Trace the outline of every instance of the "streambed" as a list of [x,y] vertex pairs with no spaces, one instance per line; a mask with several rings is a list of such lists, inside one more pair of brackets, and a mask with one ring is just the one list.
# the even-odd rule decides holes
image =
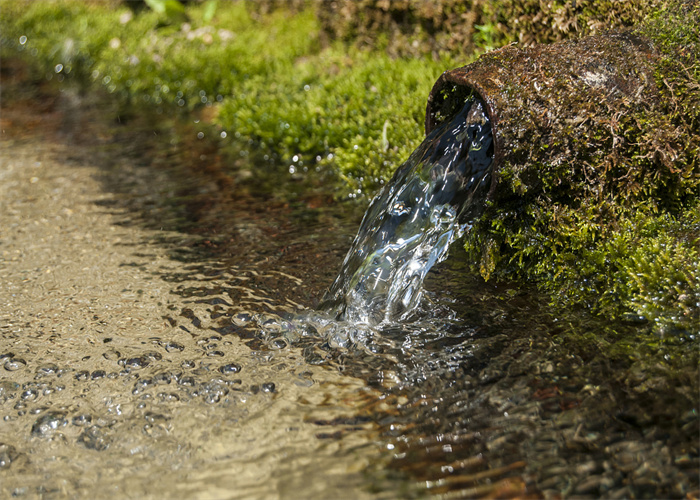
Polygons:
[[[215,166],[234,163],[187,128],[169,131],[135,117],[124,125],[103,120],[105,101],[44,88],[23,90],[21,78],[4,76],[0,230],[0,415],[0,493],[25,498],[133,496],[143,498],[354,498],[522,496],[691,497],[698,495],[698,363],[673,366],[633,361],[604,346],[644,333],[643,324],[611,325],[583,314],[556,318],[533,290],[506,284],[486,284],[466,273],[457,254],[428,275],[429,320],[382,330],[369,341],[337,347],[313,330],[292,338],[260,323],[316,305],[336,274],[359,223],[363,207],[332,203],[321,187],[284,177],[272,183],[294,191],[293,196],[246,182],[251,159],[237,160],[231,172]],[[683,337],[676,341],[688,349],[697,349],[697,340]]]

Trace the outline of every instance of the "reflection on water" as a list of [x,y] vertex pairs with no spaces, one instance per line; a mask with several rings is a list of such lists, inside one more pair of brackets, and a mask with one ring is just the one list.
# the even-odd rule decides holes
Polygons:
[[[333,319],[313,311],[351,244],[360,212],[329,200],[319,182],[247,180],[246,163],[233,161],[183,127],[139,134],[138,122],[108,130],[94,114],[108,114],[89,101],[68,109],[64,100],[50,94],[3,111],[3,129],[11,121],[16,132],[4,138],[1,192],[0,231],[0,321],[0,491],[3,497],[285,498],[544,497],[694,497],[698,488],[698,356],[661,361],[671,341],[687,352],[697,352],[697,340],[688,335],[641,347],[633,356],[624,347],[646,333],[641,325],[612,325],[575,312],[556,317],[532,289],[483,282],[466,273],[458,251],[427,274],[424,298],[406,321],[371,325]],[[284,186],[283,192],[263,188],[266,184]]]

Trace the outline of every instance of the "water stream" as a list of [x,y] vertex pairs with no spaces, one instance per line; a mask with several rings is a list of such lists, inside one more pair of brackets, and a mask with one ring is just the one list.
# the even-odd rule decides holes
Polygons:
[[446,257],[450,246],[470,226],[467,217],[479,212],[489,180],[489,169],[493,156],[491,128],[480,101],[470,98],[455,117],[433,130],[370,204],[340,272],[330,289],[321,307],[339,319],[355,323],[374,325],[407,319],[414,311],[422,296],[422,283],[431,268]]

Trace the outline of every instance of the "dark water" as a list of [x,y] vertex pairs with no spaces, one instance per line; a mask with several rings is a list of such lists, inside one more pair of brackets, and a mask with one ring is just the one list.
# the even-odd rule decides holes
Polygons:
[[[419,298],[411,291],[405,305],[396,306],[355,286],[362,263],[382,261],[346,258],[345,271],[332,286],[349,248],[365,207],[332,201],[326,180],[313,174],[292,177],[279,163],[207,138],[215,134],[190,123],[134,116],[104,125],[115,109],[75,96],[56,96],[51,89],[17,102],[43,126],[56,119],[60,132],[55,137],[40,128],[34,133],[3,143],[13,160],[4,161],[3,180],[16,177],[21,196],[3,213],[21,232],[37,228],[29,243],[45,239],[56,246],[38,247],[33,261],[12,261],[6,254],[1,268],[7,291],[2,297],[0,408],[0,490],[4,496],[32,498],[135,496],[144,498],[479,498],[480,497],[694,498],[698,496],[698,341],[689,334],[654,342],[645,324],[616,324],[583,311],[555,311],[534,288],[506,283],[487,283],[465,271],[458,240],[420,261],[432,265]],[[475,176],[474,183],[442,183],[464,164],[465,143],[423,146],[397,177],[431,198],[427,204],[399,207],[411,191],[387,189],[381,199],[392,209],[383,212],[375,202],[377,228],[360,231],[379,249],[391,242],[384,235],[423,228],[432,219],[440,235],[420,244],[443,243],[463,231],[476,212],[459,214],[483,177]],[[373,308],[364,321],[348,312],[348,291],[359,290]],[[469,132],[466,119],[436,134]],[[330,314],[316,309],[330,284]],[[11,233],[3,233],[3,251],[15,252]],[[92,262],[91,256],[113,255],[114,274],[103,260]],[[70,226],[85,209],[87,228]],[[423,183],[412,184],[404,174],[421,172]],[[401,287],[396,304],[403,304],[411,285]],[[52,255],[62,255],[50,274],[45,271]],[[73,188],[95,184],[102,195]],[[18,239],[17,247],[29,253],[34,245]],[[424,159],[441,150],[450,160]],[[442,204],[438,217],[423,209]],[[45,191],[36,190],[57,171]]]

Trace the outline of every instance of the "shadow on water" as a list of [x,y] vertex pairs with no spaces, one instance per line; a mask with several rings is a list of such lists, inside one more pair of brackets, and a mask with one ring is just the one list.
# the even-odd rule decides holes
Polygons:
[[[611,323],[581,311],[555,312],[533,288],[488,282],[469,274],[458,252],[429,273],[417,320],[357,330],[345,344],[323,330],[329,323],[294,324],[298,313],[316,306],[335,277],[362,215],[363,207],[332,201],[321,176],[292,177],[280,164],[196,135],[201,131],[189,123],[139,116],[115,124],[97,141],[94,128],[104,111],[95,103],[78,100],[62,113],[75,123],[65,133],[101,167],[99,182],[112,196],[96,202],[122,226],[148,228],[147,236],[131,249],[135,261],[126,263],[166,283],[171,300],[164,308],[170,336],[149,337],[147,349],[103,341],[105,359],[115,358],[111,372],[77,371],[70,377],[128,384],[131,392],[120,398],[143,418],[143,432],[165,436],[171,423],[191,411],[203,414],[185,430],[215,424],[224,437],[217,451],[218,465],[206,464],[212,477],[229,474],[233,429],[267,425],[272,439],[262,443],[263,456],[242,455],[263,468],[271,463],[263,457],[295,443],[276,444],[279,426],[296,426],[301,414],[313,431],[300,436],[320,442],[306,450],[285,450],[297,459],[283,472],[287,495],[322,467],[319,450],[342,457],[370,447],[373,451],[353,466],[362,476],[360,489],[377,498],[436,496],[441,498],[510,497],[698,497],[698,354],[657,364],[653,359],[669,351],[649,334],[645,325]],[[134,424],[119,418],[110,425],[75,424],[77,416],[66,410],[43,413],[33,424],[32,435],[53,434],[74,424],[77,438],[93,451],[112,446],[114,429]],[[286,416],[274,403],[288,390],[292,401],[306,410]],[[148,260],[162,248],[176,264],[155,266]],[[698,346],[691,338],[666,341],[688,351]],[[326,378],[326,390],[305,393],[302,389]],[[248,411],[240,411],[240,398],[258,401]],[[340,462],[329,482],[348,475]],[[166,467],[175,455],[165,454],[156,467]],[[126,429],[131,446],[144,446]],[[207,462],[192,450],[187,459]],[[264,418],[266,410],[280,422]],[[10,448],[1,453],[19,455]]]

